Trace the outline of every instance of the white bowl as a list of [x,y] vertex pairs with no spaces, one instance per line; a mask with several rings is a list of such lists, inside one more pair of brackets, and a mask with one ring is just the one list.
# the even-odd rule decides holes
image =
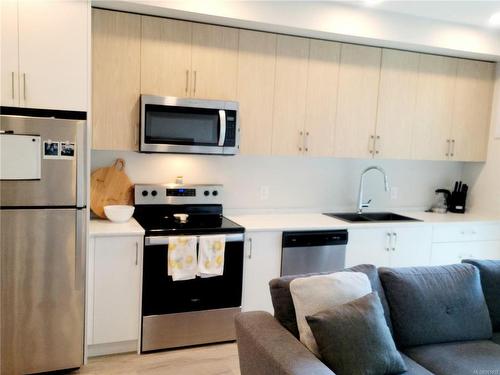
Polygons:
[[127,222],[132,216],[134,212],[135,207],[127,205],[108,205],[104,207],[104,211],[107,218],[111,221],[116,223],[120,223]]

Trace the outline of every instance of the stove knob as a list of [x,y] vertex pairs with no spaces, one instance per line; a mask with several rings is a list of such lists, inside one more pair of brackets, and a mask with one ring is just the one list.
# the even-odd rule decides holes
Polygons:
[[147,195],[148,197],[148,191],[144,190],[142,192],[142,196],[146,197]]
[[158,194],[156,190],[153,190],[151,193],[151,195],[154,197],[158,195],[156,194]]
[[204,193],[205,196],[209,196],[210,194],[211,193],[207,190],[205,190]]
[[215,189],[212,193],[213,196],[217,196],[218,195],[218,191],[216,190]]

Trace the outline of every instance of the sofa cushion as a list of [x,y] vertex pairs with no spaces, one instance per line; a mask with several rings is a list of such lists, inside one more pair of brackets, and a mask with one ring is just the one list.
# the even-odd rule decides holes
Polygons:
[[460,375],[483,374],[495,374],[500,372],[500,346],[488,340],[483,340],[479,341],[470,341],[428,345],[404,349],[404,353],[436,375]]
[[396,343],[402,347],[458,341],[488,339],[492,338],[492,329],[488,311],[480,283],[479,272],[477,268],[468,264],[449,265],[451,266],[402,268],[396,269],[382,268],[378,271],[388,299]]
[[493,334],[492,341],[495,342],[495,343],[500,345],[500,332],[496,332],[494,333]]
[[351,302],[329,308],[306,318],[316,340],[323,362],[338,375],[347,374],[398,374],[407,370],[405,363],[397,350],[389,329],[385,321],[383,309],[379,297],[375,291]]
[[421,365],[413,360],[402,352],[400,352],[400,354],[407,368],[407,372],[404,373],[404,375],[433,375],[431,372]]
[[296,311],[300,340],[309,350],[319,357],[319,353],[316,341],[306,320],[306,316],[315,314],[326,309],[349,302],[363,296],[368,295],[371,291],[371,285],[366,275],[362,273],[344,272],[338,272],[333,274],[323,275],[317,275],[309,277],[294,279],[290,284],[290,289]]
[[494,331],[500,331],[500,260],[463,260],[463,262],[471,264],[479,268],[482,287],[488,307],[493,328]]
[[[296,278],[301,277],[313,276],[315,274],[306,274],[300,275],[286,276],[271,280],[269,284],[274,311],[275,318],[289,331],[298,339],[299,335],[296,318],[296,314],[290,290],[290,282]],[[359,265],[343,270],[346,272],[361,272],[367,275],[373,291],[377,291],[381,300],[387,324],[392,331],[391,320],[389,314],[389,309],[383,288],[379,279],[376,267],[372,265]]]

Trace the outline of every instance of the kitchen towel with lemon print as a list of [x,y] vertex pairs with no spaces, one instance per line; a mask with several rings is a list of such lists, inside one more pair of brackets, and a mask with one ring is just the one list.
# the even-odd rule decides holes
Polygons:
[[225,250],[225,235],[210,235],[208,236],[200,236],[199,241],[198,271],[199,277],[210,277],[223,275]]
[[196,278],[198,270],[196,246],[197,248],[197,240],[196,236],[180,236],[176,237],[169,237],[168,252],[168,275],[173,277],[173,281],[188,280]]

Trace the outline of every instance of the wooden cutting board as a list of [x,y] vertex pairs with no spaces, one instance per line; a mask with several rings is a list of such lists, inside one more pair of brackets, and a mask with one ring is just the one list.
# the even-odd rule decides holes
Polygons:
[[104,211],[104,206],[109,205],[133,205],[133,185],[124,170],[126,162],[122,159],[117,159],[112,166],[98,169],[92,172],[91,177],[90,209],[97,215],[102,218],[106,218]]

